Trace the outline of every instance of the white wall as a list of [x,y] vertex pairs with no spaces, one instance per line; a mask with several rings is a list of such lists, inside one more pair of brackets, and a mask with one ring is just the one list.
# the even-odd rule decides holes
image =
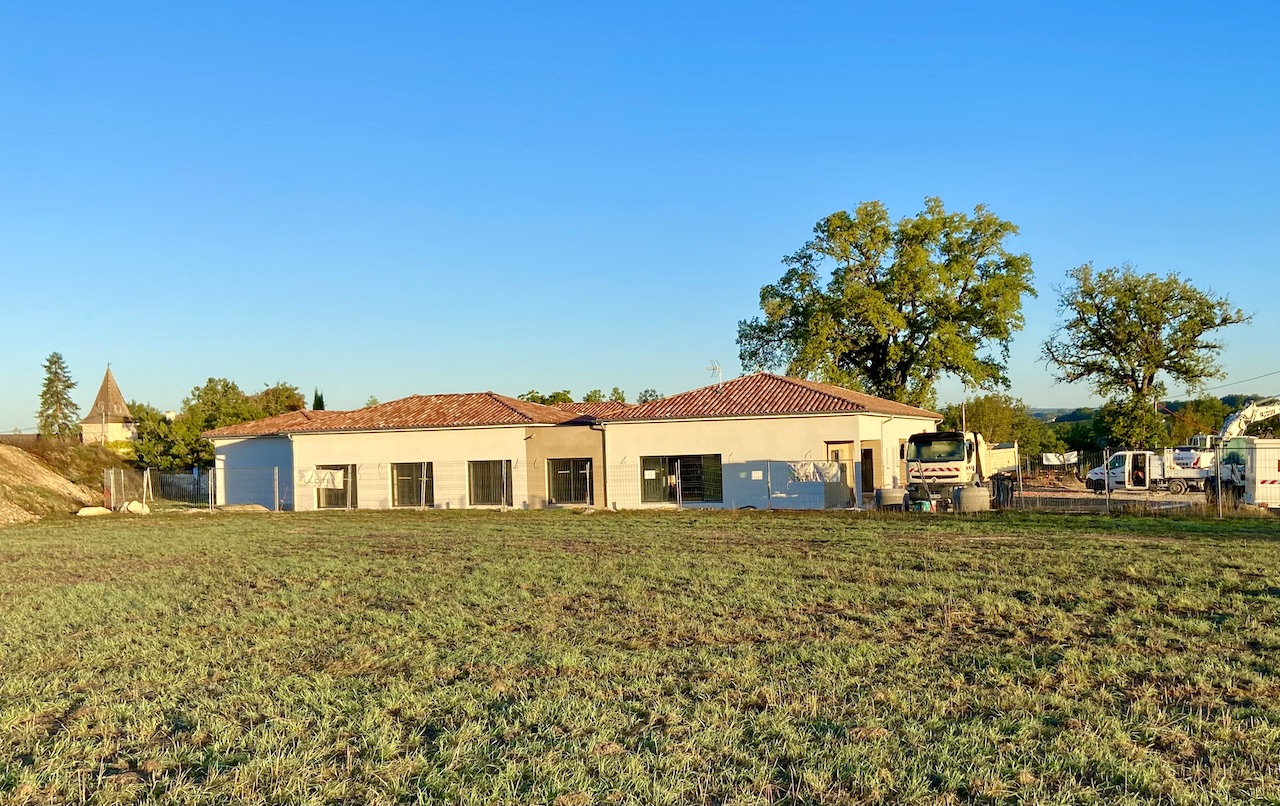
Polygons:
[[217,505],[240,504],[259,504],[269,509],[288,508],[293,496],[293,472],[292,447],[287,437],[271,436],[213,440],[215,459],[215,501]]
[[[608,469],[608,503],[624,508],[655,505],[640,503],[640,457],[700,454],[720,454],[724,472],[724,503],[704,506],[754,506],[762,508],[771,504],[760,474],[770,472],[763,459],[784,462],[827,459],[827,443],[859,443],[884,439],[888,449],[877,452],[882,466],[876,476],[897,487],[901,483],[898,444],[912,433],[937,430],[934,420],[862,414],[826,415],[640,422],[634,423],[605,423],[605,446]],[[860,455],[849,456],[853,479],[860,478]]]
[[[466,462],[483,460],[510,460],[512,464],[513,507],[528,506],[528,496],[525,454],[524,425],[465,429],[336,433],[293,435],[294,477],[323,465],[357,465],[357,506],[361,509],[389,509],[392,503],[390,465],[394,463],[432,462],[434,477],[434,499],[436,507],[464,508],[469,505]],[[314,510],[317,504],[315,489],[298,485],[294,503],[297,510]]]

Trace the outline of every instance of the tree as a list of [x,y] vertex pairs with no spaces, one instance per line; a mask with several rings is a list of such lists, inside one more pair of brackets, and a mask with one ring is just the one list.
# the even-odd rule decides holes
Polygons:
[[1017,442],[1022,453],[1028,455],[1062,451],[1063,443],[1048,425],[1032,416],[1021,400],[1004,394],[994,393],[967,400],[963,414],[959,405],[951,404],[942,409],[944,428],[960,430],[963,418],[967,430],[980,432],[989,443]]
[[365,404],[366,407],[371,407],[375,406],[380,405],[380,402],[376,396],[370,395]]
[[1008,385],[1006,370],[1009,339],[1023,325],[1022,296],[1033,295],[1031,259],[1025,254],[1012,254],[1003,244],[1019,230],[979,205],[971,215],[946,212],[940,199],[928,198],[921,214],[892,223],[884,204],[864,201],[851,213],[840,211],[817,222],[813,238],[781,262],[787,269],[779,281],[760,290],[762,316],[739,322],[740,359],[747,369],[785,368],[787,374],[839,384],[908,404],[929,405],[934,398],[935,381],[945,372],[980,390]]
[[1168,446],[1170,442],[1170,432],[1164,418],[1152,405],[1130,396],[1122,396],[1109,401],[1098,409],[1094,422],[1094,430],[1104,444],[1113,446],[1154,449]]
[[305,397],[296,386],[282,382],[278,382],[273,386],[269,386],[253,396],[252,400],[259,410],[262,417],[268,417],[289,412],[305,409],[306,405]]
[[1221,400],[1210,396],[1205,396],[1187,402],[1179,406],[1170,406],[1171,425],[1170,430],[1171,441],[1177,445],[1186,444],[1190,437],[1197,434],[1216,433],[1220,430],[1225,420],[1234,410]]
[[592,403],[599,402],[603,402],[605,398],[602,389],[593,389],[586,393],[582,398],[582,402],[588,402]]
[[[128,404],[137,426],[137,438],[134,443],[136,460],[139,466],[168,471],[184,470],[202,463],[200,458],[205,455],[203,441],[196,426],[186,417],[181,414],[171,420],[156,408],[144,403],[133,401]],[[207,456],[213,456],[210,450]]]
[[325,410],[325,403],[323,394],[318,389],[318,387],[313,387],[313,393],[312,410],[317,411],[321,411]]
[[665,395],[652,388],[647,388],[640,393],[637,398],[637,403],[639,404],[651,402],[665,398]]
[[42,437],[51,438],[67,438],[76,436],[79,432],[79,409],[71,398],[71,392],[78,384],[71,379],[69,371],[61,354],[55,351],[48,356],[44,365],[45,377],[40,396],[40,402],[37,417],[38,434]]
[[612,390],[608,398],[609,402],[622,403],[627,403],[625,392],[615,385]]
[[1215,360],[1223,345],[1208,335],[1228,325],[1250,322],[1252,317],[1231,306],[1227,298],[1201,291],[1174,273],[1166,277],[1139,273],[1129,264],[1096,272],[1091,263],[1069,271],[1069,285],[1059,289],[1059,309],[1065,318],[1042,348],[1043,358],[1054,368],[1057,382],[1087,382],[1099,394],[1111,400],[1104,421],[1111,437],[1131,447],[1154,447],[1167,441],[1167,433],[1153,408],[1165,392],[1165,377],[1193,389],[1208,379],[1222,377]]
[[571,392],[567,389],[543,395],[536,390],[531,390],[518,396],[518,399],[530,402],[538,403],[544,405],[554,405],[560,403],[570,403],[574,402]]

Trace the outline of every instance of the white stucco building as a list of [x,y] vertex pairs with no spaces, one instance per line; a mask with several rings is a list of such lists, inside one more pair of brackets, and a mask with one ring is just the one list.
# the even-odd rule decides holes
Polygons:
[[644,404],[550,407],[487,393],[415,396],[351,412],[296,412],[208,432],[215,446],[217,503],[264,503],[297,510],[345,509],[585,506],[617,507],[812,508],[870,505],[875,488],[902,486],[900,446],[910,434],[936,430],[939,414],[830,385],[765,373],[758,373]]

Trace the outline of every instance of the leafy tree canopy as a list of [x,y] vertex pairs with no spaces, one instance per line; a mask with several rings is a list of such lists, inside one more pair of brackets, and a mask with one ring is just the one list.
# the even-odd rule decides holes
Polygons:
[[1170,446],[1170,430],[1164,418],[1153,405],[1130,396],[1113,399],[1099,408],[1094,421],[1094,429],[1104,444],[1117,448],[1153,449]]
[[922,213],[893,223],[881,202],[863,202],[851,213],[840,211],[817,222],[812,239],[782,261],[787,270],[779,281],[760,290],[762,316],[739,322],[740,359],[746,369],[784,369],[788,374],[835,383],[908,404],[931,405],[937,379],[946,372],[979,389],[1007,386],[1008,340],[1023,325],[1022,298],[1034,294],[1030,256],[1008,252],[1004,243],[1019,230],[980,205],[970,215],[947,212],[939,198],[927,198]]
[[1192,389],[1200,386],[1208,379],[1222,376],[1215,360],[1223,345],[1210,337],[1214,332],[1229,325],[1249,322],[1251,318],[1226,299],[1200,290],[1175,274],[1162,277],[1152,273],[1140,274],[1129,264],[1098,271],[1089,263],[1069,271],[1069,283],[1058,290],[1063,321],[1041,350],[1059,382],[1087,382],[1097,393],[1112,400],[1098,413],[1112,444],[1134,447],[1155,447],[1166,444],[1170,435],[1153,407],[1165,390],[1165,377]]
[[1185,444],[1191,436],[1198,434],[1213,434],[1220,430],[1226,418],[1235,410],[1220,399],[1209,396],[1205,396],[1174,406],[1170,405],[1170,440],[1176,445]]
[[279,382],[253,395],[247,395],[233,382],[224,378],[209,378],[203,386],[195,387],[184,401],[182,410],[171,420],[153,406],[135,401],[128,404],[139,429],[135,449],[139,465],[165,470],[182,470],[194,466],[211,467],[213,463],[212,443],[200,435],[206,431],[304,408],[305,398],[295,385]]
[[544,405],[552,405],[560,403],[568,403],[575,402],[570,391],[566,389],[547,394],[543,394],[534,389],[517,396],[519,400],[537,403]]
[[71,391],[78,385],[72,379],[62,355],[55,351],[48,356],[44,365],[45,375],[39,400],[39,406],[37,414],[37,429],[40,436],[50,438],[67,438],[76,436],[79,432],[79,409],[71,397]]
[[313,395],[312,410],[317,411],[321,411],[325,410],[325,402],[323,394],[316,386],[313,390]]
[[608,397],[609,402],[623,403],[627,403],[625,392],[615,385]]
[[637,403],[644,403],[651,402],[656,400],[663,399],[665,395],[652,388],[647,388],[640,393],[637,398]]
[[603,402],[605,398],[603,391],[600,389],[594,389],[587,392],[582,398],[582,402]]
[[1018,442],[1021,453],[1028,455],[1061,451],[1064,447],[1063,443],[1049,426],[1031,415],[1021,400],[1004,394],[994,393],[966,400],[963,413],[960,405],[952,404],[944,407],[941,412],[944,416],[943,428],[960,431],[963,421],[968,430],[980,432],[989,443]]
[[296,386],[282,382],[278,382],[272,386],[266,386],[263,390],[252,396],[253,401],[257,407],[261,417],[267,417],[294,411],[305,409],[306,405],[305,397]]

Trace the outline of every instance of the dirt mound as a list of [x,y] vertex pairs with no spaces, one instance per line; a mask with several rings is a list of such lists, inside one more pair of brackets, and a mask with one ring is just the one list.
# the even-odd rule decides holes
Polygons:
[[101,494],[87,487],[75,484],[57,473],[46,464],[24,450],[0,444],[0,525],[29,522],[46,515],[74,513],[82,506],[101,503]]

